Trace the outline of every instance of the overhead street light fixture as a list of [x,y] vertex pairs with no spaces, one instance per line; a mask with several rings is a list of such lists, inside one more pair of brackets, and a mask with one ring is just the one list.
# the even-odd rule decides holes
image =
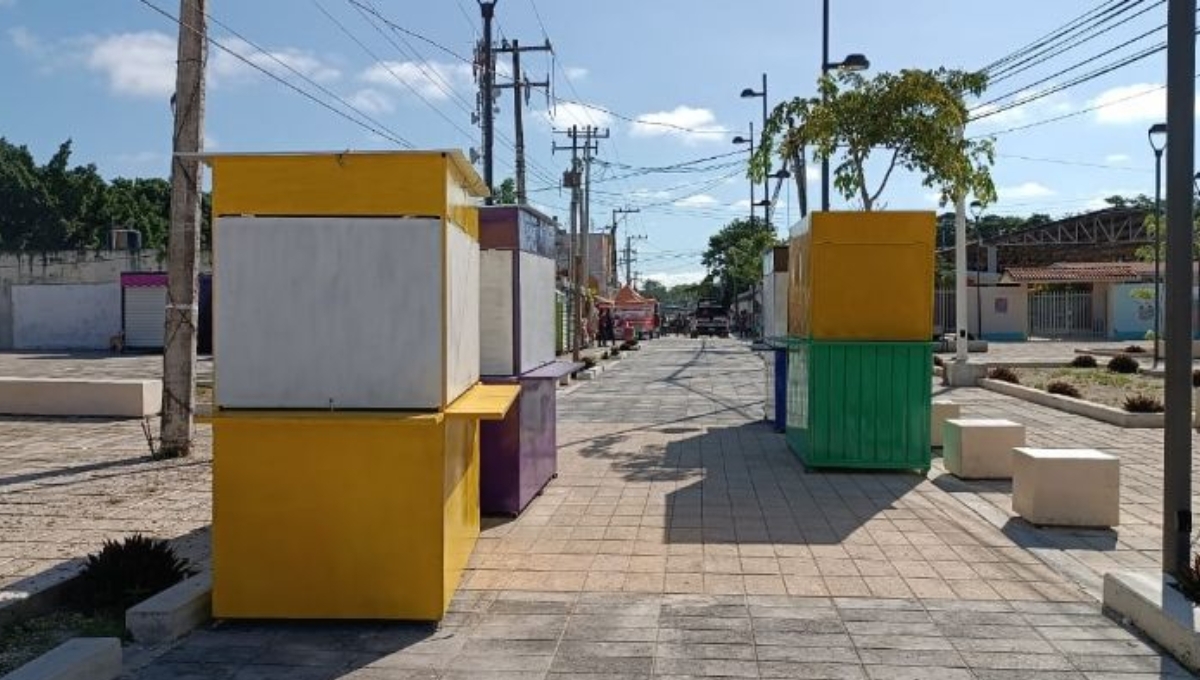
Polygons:
[[[822,76],[833,70],[844,72],[864,71],[870,67],[870,61],[863,53],[850,53],[840,62],[831,62],[829,55],[830,0],[823,0],[822,53]],[[830,210],[830,170],[828,158],[823,158],[821,165],[821,208],[825,211]]]
[[982,277],[987,255],[983,245],[983,237],[981,227],[981,218],[984,211],[984,204],[978,200],[972,200],[969,205],[975,224],[977,244],[976,298],[977,314],[977,331],[976,336],[978,340],[982,340]]
[[847,55],[843,61],[826,64],[826,71],[835,70],[845,72],[853,72],[866,70],[870,68],[870,61],[864,54],[858,53],[853,53]]
[[[749,136],[745,137],[738,135],[732,139],[732,143],[736,145],[748,145],[750,161],[752,161],[754,154],[755,147],[754,138],[754,127],[752,121],[749,126]],[[756,203],[755,198],[755,184],[752,179],[750,182],[750,220],[752,224],[754,220]]]
[[1153,331],[1154,335],[1153,360],[1153,367],[1157,368],[1160,358],[1159,350],[1161,339],[1160,329],[1161,321],[1160,289],[1161,285],[1161,246],[1163,227],[1161,219],[1161,192],[1162,160],[1167,141],[1168,128],[1166,123],[1155,123],[1147,130],[1147,138],[1155,157],[1155,197],[1154,220],[1155,227],[1154,242],[1154,310]]

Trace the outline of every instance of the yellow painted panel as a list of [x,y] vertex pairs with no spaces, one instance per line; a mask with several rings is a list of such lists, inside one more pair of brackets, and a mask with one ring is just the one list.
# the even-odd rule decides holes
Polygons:
[[789,243],[789,265],[788,274],[789,280],[788,303],[788,334],[794,336],[809,337],[809,322],[808,311],[811,307],[811,287],[808,279],[809,269],[807,260],[809,235],[806,230],[792,237]]
[[800,336],[823,340],[879,340],[908,341],[929,340],[932,334],[935,219],[933,212],[819,212],[813,214],[808,231],[797,236],[792,245],[800,249],[797,288],[800,307],[796,327]]
[[465,416],[474,417],[484,420],[502,420],[512,406],[520,392],[520,385],[493,385],[477,384],[468,390],[445,409],[445,416]]
[[448,599],[445,549],[447,526],[453,527],[458,544],[471,529],[458,529],[471,509],[459,508],[454,518],[447,518],[444,488],[462,481],[445,479],[448,472],[477,476],[477,448],[460,449],[448,455],[467,464],[447,465],[445,421],[436,417],[410,418],[330,415],[302,417],[259,414],[253,417],[217,417],[214,422],[213,526],[214,616],[238,618],[340,618],[440,620]]
[[444,534],[443,607],[447,606],[457,588],[479,535],[480,523],[479,491],[480,487],[479,436],[479,421],[471,418],[449,418],[444,422],[445,441],[443,501]]
[[480,178],[459,151],[418,151],[414,152],[371,152],[268,154],[213,154],[205,157],[213,169],[213,207],[215,215],[336,216],[389,216],[406,215],[450,218],[474,237],[478,238],[477,198],[488,193]]

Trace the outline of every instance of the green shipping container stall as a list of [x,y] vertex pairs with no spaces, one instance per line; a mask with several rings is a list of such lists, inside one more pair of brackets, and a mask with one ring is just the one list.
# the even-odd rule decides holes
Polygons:
[[787,441],[808,468],[898,469],[927,471],[931,463],[930,434],[930,408],[932,387],[930,375],[932,345],[921,342],[830,341],[789,338]]

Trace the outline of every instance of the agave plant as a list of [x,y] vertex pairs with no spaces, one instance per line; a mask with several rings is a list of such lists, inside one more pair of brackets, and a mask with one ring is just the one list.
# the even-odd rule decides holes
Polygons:
[[187,561],[177,556],[166,541],[135,534],[120,542],[107,540],[99,552],[89,556],[77,585],[80,605],[85,612],[124,610],[187,577],[191,572]]

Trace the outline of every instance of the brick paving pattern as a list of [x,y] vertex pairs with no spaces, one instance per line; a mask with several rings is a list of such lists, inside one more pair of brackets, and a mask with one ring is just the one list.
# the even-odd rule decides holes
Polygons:
[[938,485],[915,474],[808,473],[761,420],[762,363],[737,341],[667,339],[650,343],[606,372],[600,380],[574,388],[560,398],[560,475],[517,520],[488,520],[463,583],[442,625],[219,622],[164,650],[133,650],[129,679],[204,678],[358,679],[455,678],[942,678],[1099,680],[1190,677],[1179,666],[1106,618],[1085,592]]

